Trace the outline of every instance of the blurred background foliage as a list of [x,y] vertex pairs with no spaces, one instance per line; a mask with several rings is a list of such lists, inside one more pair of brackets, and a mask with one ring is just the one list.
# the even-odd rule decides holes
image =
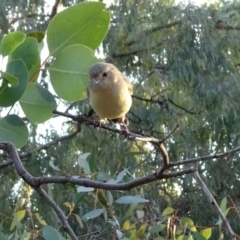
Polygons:
[[[97,54],[103,55],[107,62],[113,63],[131,79],[134,88],[133,105],[128,115],[130,131],[161,139],[179,123],[179,129],[164,143],[172,162],[226,151],[239,145],[240,119],[240,88],[239,71],[240,61],[239,57],[240,49],[240,1],[216,1],[212,3],[197,5],[193,3],[177,3],[173,1],[135,0],[115,0],[108,6],[111,13],[111,26],[107,36]],[[81,132],[76,136],[39,152],[33,152],[31,156],[24,159],[24,165],[31,174],[35,176],[71,174],[85,176],[83,170],[78,166],[77,161],[80,154],[90,152],[91,179],[105,181],[116,176],[124,169],[128,170],[124,181],[147,175],[154,172],[162,160],[155,149],[148,144],[140,142],[131,142],[116,134],[101,129],[97,130],[83,125]],[[168,179],[145,185],[128,191],[125,195],[138,195],[151,201],[147,204],[131,205],[120,205],[115,203],[107,208],[107,218],[122,228],[127,219],[138,228],[146,222],[149,228],[161,221],[166,224],[167,219],[162,216],[163,210],[170,206],[177,211],[169,215],[173,224],[179,225],[179,218],[185,216],[191,218],[199,229],[212,228],[212,239],[218,239],[221,234],[224,240],[225,231],[216,225],[218,217],[206,200],[200,189],[193,180],[191,174],[183,177]],[[69,219],[70,223],[77,235],[90,234],[84,239],[115,239],[114,224],[105,221],[103,216],[87,221],[81,228],[74,214],[82,216],[88,212],[103,205],[97,190],[91,193],[77,193],[75,186],[54,184],[46,186],[48,193],[67,214],[71,212]],[[34,31],[45,31],[49,22],[61,6],[67,7],[82,1],[67,0],[57,1],[30,0],[28,1],[2,0],[0,4],[0,38],[12,31],[18,30],[28,33]],[[49,225],[57,228],[61,225],[52,209],[23,183],[15,173],[13,166],[0,168],[1,185],[0,222],[5,233],[9,233],[13,213],[20,209],[30,208],[34,216],[37,212]],[[227,197],[230,210],[227,217],[236,234],[240,234],[239,219],[239,207],[240,195],[239,174],[240,164],[239,153],[214,161],[200,162],[196,165],[214,196],[218,202]],[[67,119],[59,118],[58,124],[47,123],[36,126],[29,124],[31,135],[28,145],[24,147],[23,153],[74,131],[76,125]],[[61,101],[61,108],[75,114],[87,114],[90,108],[87,100],[71,104]],[[154,233],[135,234],[130,231],[132,239],[160,239],[167,236],[171,239],[173,232],[165,230]],[[103,195],[107,196],[112,195],[114,201],[125,194],[120,191],[104,191]],[[48,75],[43,70],[39,80],[47,88],[49,81]],[[31,217],[26,216],[25,223],[26,229],[32,229]],[[23,198],[27,202],[19,209],[16,203]],[[34,218],[36,231],[42,225]],[[103,232],[94,238],[90,233],[97,231]],[[63,203],[75,204],[72,210]],[[138,216],[137,211],[141,211],[144,215]],[[59,172],[52,166],[59,167]],[[183,167],[175,167],[176,171]]]

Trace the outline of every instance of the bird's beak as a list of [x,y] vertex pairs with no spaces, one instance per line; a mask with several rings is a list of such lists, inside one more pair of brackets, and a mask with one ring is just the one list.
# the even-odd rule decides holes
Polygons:
[[93,78],[91,79],[93,83],[94,84],[96,85],[99,84],[100,80],[96,78]]

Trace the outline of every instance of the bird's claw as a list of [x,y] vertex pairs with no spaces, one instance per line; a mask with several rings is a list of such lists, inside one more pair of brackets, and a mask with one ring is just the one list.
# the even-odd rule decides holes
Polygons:
[[129,134],[129,131],[127,126],[124,122],[122,125],[121,123],[121,130],[122,130],[121,134],[126,138],[128,138]]
[[93,125],[94,127],[94,128],[98,130],[101,126],[101,121],[95,120],[94,121]]

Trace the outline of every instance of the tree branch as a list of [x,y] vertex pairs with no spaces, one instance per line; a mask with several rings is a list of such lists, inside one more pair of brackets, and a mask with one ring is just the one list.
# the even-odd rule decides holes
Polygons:
[[225,30],[240,30],[240,27],[233,27],[228,25],[221,20],[217,20],[219,21],[216,21],[215,26],[216,29]]
[[68,233],[72,240],[78,240],[78,238],[75,234],[73,230],[70,226],[67,220],[67,218],[66,216],[60,208],[56,203],[56,202],[51,199],[40,185],[39,187],[35,188],[34,188],[39,195],[51,206],[58,216],[62,223],[62,226],[65,232],[66,231]]
[[[163,29],[170,28],[179,24],[181,22],[179,21],[175,21],[170,23],[169,23],[154,27],[151,29],[149,29],[140,34],[137,38],[138,39],[140,39],[150,34]],[[124,44],[124,45],[129,47],[130,46],[136,43],[136,40],[132,40],[130,41],[129,41],[125,43]]]
[[169,163],[169,167],[179,166],[181,165],[185,165],[191,163],[195,163],[201,161],[205,161],[213,159],[216,159],[228,156],[229,155],[237,152],[240,151],[240,146],[239,146],[237,147],[236,147],[232,149],[225,152],[212,155],[209,155],[201,157],[194,158],[181,161],[177,162],[173,162]]
[[[75,131],[68,135],[57,138],[50,142],[46,144],[42,145],[35,149],[32,149],[24,153],[20,153],[19,156],[22,159],[30,156],[34,153],[38,152],[44,149],[47,149],[54,145],[55,145],[60,142],[64,141],[73,137],[78,134],[81,130],[79,126],[77,126],[77,129]],[[13,163],[12,159],[7,159],[7,160],[1,163],[0,164],[0,169],[1,169],[8,166],[13,164]]]
[[143,52],[144,52],[155,49],[155,48],[161,46],[164,42],[168,42],[171,40],[167,38],[166,38],[164,39],[163,39],[160,41],[154,46],[150,48],[147,47],[143,48],[138,49],[140,50],[135,50],[127,52],[119,53],[113,53],[112,56],[113,60],[115,58],[119,58],[133,55]]
[[12,143],[2,142],[4,143],[0,143],[0,149],[2,149],[7,152],[9,156],[12,160],[15,168],[19,176],[28,184],[33,187],[44,200],[51,206],[58,216],[62,223],[63,228],[69,235],[73,240],[78,240],[78,238],[77,237],[68,223],[67,218],[57,204],[48,196],[39,183],[38,179],[32,176],[24,167],[20,159],[17,151],[15,147]]
[[192,173],[194,174],[193,175],[198,184],[201,188],[205,194],[210,204],[213,206],[220,217],[225,225],[227,229],[227,233],[229,237],[229,239],[234,240],[236,240],[236,236],[232,229],[231,228],[228,221],[218,205],[216,201],[211,193],[201,178],[198,172],[196,171]]
[[169,102],[174,105],[174,106],[179,108],[187,113],[192,114],[196,114],[196,113],[186,109],[175,103],[171,100],[166,98],[162,101],[158,100],[154,100],[153,98],[148,99],[137,96],[136,95],[132,95],[133,98],[146,102],[151,103],[156,103],[160,105],[161,106],[163,106],[166,101]]

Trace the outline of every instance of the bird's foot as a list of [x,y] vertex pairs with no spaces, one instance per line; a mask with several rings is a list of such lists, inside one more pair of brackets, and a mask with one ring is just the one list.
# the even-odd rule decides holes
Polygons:
[[97,120],[95,120],[94,119],[93,126],[97,131],[101,126],[101,121]]
[[99,129],[100,128],[102,124],[106,122],[106,119],[101,119],[99,120],[95,120],[93,125],[95,129]]
[[122,130],[121,134],[126,138],[128,138],[129,134],[130,133],[128,128],[126,124],[124,123],[123,123],[119,126],[121,126],[121,130]]

